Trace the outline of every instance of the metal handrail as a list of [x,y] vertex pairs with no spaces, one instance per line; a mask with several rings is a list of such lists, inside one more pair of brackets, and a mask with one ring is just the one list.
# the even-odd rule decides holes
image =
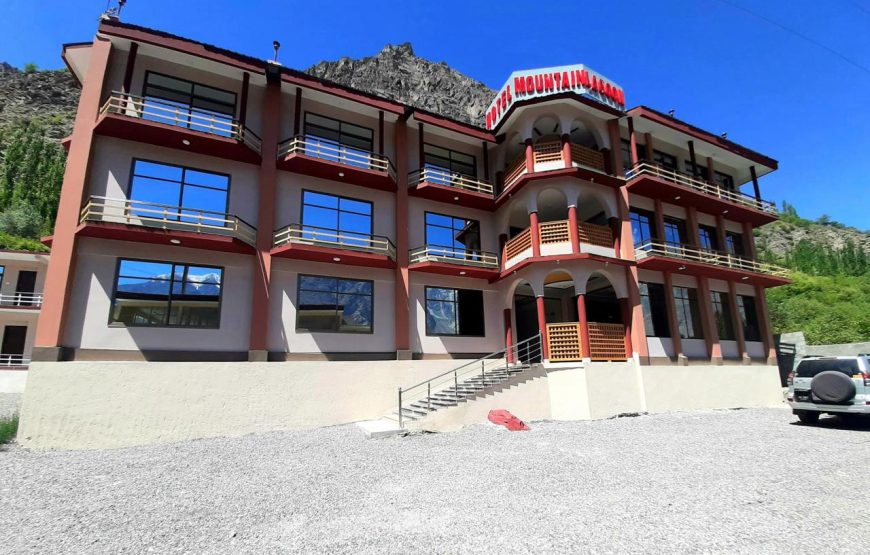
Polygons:
[[473,377],[480,376],[485,379],[488,372],[509,370],[513,368],[522,368],[541,361],[543,357],[542,337],[539,331],[537,334],[525,340],[467,363],[411,386],[398,388],[398,412],[399,426],[403,427],[403,406],[424,398],[431,398],[432,393],[452,386],[457,389],[460,383],[465,381],[467,376]]
[[477,250],[465,249],[460,249],[430,245],[426,245],[410,250],[410,263],[416,263],[432,261],[472,266],[477,266],[489,268],[498,268],[499,262],[497,255],[495,253]]
[[87,221],[96,221],[172,229],[234,236],[252,246],[256,244],[256,229],[238,216],[207,210],[167,205],[130,199],[122,199],[99,196],[91,196],[80,212],[80,223]]
[[290,243],[309,244],[334,248],[368,252],[385,255],[394,260],[396,256],[395,244],[387,237],[369,234],[354,234],[350,232],[344,232],[322,227],[293,223],[277,230],[274,235],[273,246],[278,247]]
[[332,140],[311,135],[299,134],[278,144],[278,158],[284,158],[292,154],[300,154],[331,161],[355,167],[383,172],[388,174],[392,179],[396,180],[396,171],[391,161],[387,156],[346,145]]
[[16,292],[11,294],[0,294],[0,306],[18,306],[41,307],[43,300],[43,293],[27,292]]
[[667,180],[682,186],[688,187],[708,195],[717,197],[732,202],[744,205],[773,215],[777,214],[776,206],[773,202],[756,198],[739,191],[734,191],[714,185],[696,178],[658,165],[641,162],[626,172],[626,179],[630,180],[641,175],[649,175]]
[[26,366],[30,364],[31,360],[30,358],[26,358],[20,354],[0,354],[0,366]]
[[789,276],[789,271],[782,267],[726,252],[697,248],[680,244],[656,241],[650,241],[636,247],[636,256],[638,260],[657,255],[695,262],[727,267],[733,269],[767,274],[779,277],[785,277]]
[[493,195],[494,191],[493,185],[487,181],[445,169],[429,167],[425,167],[420,169],[409,172],[409,186],[414,187],[423,182],[427,182],[459,189],[466,190],[488,195]]
[[259,154],[262,148],[262,141],[260,137],[237,120],[229,116],[220,117],[215,114],[209,116],[195,112],[193,106],[180,106],[151,97],[144,97],[118,91],[113,91],[100,110],[100,115],[111,113],[141,119],[148,118],[152,121],[188,128],[192,130],[232,138],[238,140]]

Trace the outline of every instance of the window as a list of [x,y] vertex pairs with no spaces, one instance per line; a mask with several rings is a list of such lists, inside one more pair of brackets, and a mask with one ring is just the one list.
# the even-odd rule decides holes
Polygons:
[[[686,173],[691,176],[695,177],[704,181],[707,181],[709,177],[709,172],[707,167],[699,164],[695,165],[689,160],[685,160]],[[697,170],[697,173],[694,171]]]
[[732,176],[718,171],[714,171],[714,182],[720,187],[728,190],[735,191],[734,180]]
[[373,329],[373,282],[368,280],[359,280],[310,275],[300,275],[298,280],[297,303],[296,331],[359,333],[371,333]]
[[715,227],[703,225],[699,225],[699,244],[701,249],[714,251],[719,249],[718,243],[717,232]]
[[353,124],[311,113],[305,113],[304,130],[306,141],[305,154],[319,158],[336,161],[346,164],[368,169],[371,165],[371,154],[373,150],[373,130]]
[[[459,174],[471,177],[476,177],[476,160],[474,156],[462,153],[428,144],[424,144],[424,167],[427,169],[432,169],[442,173],[451,174]],[[449,176],[444,174],[445,184],[449,185],[451,184]]]
[[703,333],[700,323],[699,309],[697,293],[694,288],[681,287],[675,286],[673,290],[675,302],[675,308],[680,336],[685,339],[703,339]]
[[131,327],[165,327],[218,328],[220,323],[220,310],[223,268],[216,267],[127,259],[119,259],[109,324],[119,324]]
[[[621,144],[624,170],[628,171],[632,168],[631,157],[631,152],[630,141],[625,139],[621,139]],[[638,159],[639,163],[646,161],[646,146],[642,144],[638,143],[636,144]]]
[[425,293],[426,301],[426,334],[432,336],[442,335],[451,336],[484,336],[484,312],[482,291],[431,287],[426,287]]
[[685,222],[679,219],[670,217],[664,217],[664,225],[665,241],[668,246],[673,247],[681,247],[685,242],[686,233],[685,228]]
[[795,372],[795,377],[808,378],[812,378],[822,372],[829,371],[834,371],[843,373],[850,377],[862,373],[859,368],[857,359],[810,359],[808,360],[802,360],[798,365]]
[[[466,254],[480,254],[481,250],[480,233],[480,224],[476,221],[428,212],[425,213],[425,229],[426,245],[430,247],[453,249],[458,252],[453,256],[467,258]],[[452,256],[448,253],[442,253],[446,256]]]
[[[139,205],[140,211],[136,211],[134,206],[133,213],[146,217],[165,217],[187,222],[197,222],[201,211],[223,214],[228,211],[228,192],[231,178],[227,175],[143,160],[134,160],[129,195],[130,200],[183,208],[166,216],[155,214],[153,208],[145,208]],[[216,223],[212,220],[208,220],[209,226]]]
[[0,266],[0,285],[2,285],[2,281],[5,274],[5,266],[1,265]]
[[723,340],[735,340],[734,323],[731,312],[729,294],[725,292],[715,291],[711,291],[711,300],[719,338]]
[[744,336],[746,341],[761,341],[761,337],[758,319],[754,297],[743,295],[738,295],[737,298],[738,311],[744,331]]
[[726,245],[726,251],[731,254],[739,256],[743,256],[745,254],[742,234],[734,232],[726,231],[725,235]]
[[630,218],[633,236],[634,246],[639,247],[652,241],[654,236],[652,222],[654,217],[652,213],[640,210],[632,210],[630,213]]
[[302,237],[313,240],[324,239],[323,233],[316,234],[317,231],[330,231],[342,236],[339,240],[343,245],[365,247],[371,246],[372,230],[372,214],[373,206],[371,202],[347,198],[328,194],[305,190],[303,194],[302,217]]
[[225,136],[233,135],[233,117],[235,113],[236,95],[231,92],[152,72],[147,72],[143,89],[144,104],[143,119],[175,125],[209,133]]
[[678,170],[677,165],[677,161],[676,157],[669,154],[664,153],[654,149],[653,154],[653,163],[665,169],[675,172]]
[[671,337],[668,321],[665,291],[663,284],[639,282],[641,302],[643,311],[646,336],[651,337]]

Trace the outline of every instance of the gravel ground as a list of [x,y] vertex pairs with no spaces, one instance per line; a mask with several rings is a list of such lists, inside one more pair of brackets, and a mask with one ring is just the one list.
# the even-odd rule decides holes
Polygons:
[[815,427],[795,425],[788,410],[772,409],[684,413],[577,423],[532,423],[532,431],[512,433],[492,426],[475,426],[453,434],[431,434],[367,441],[355,426],[187,442],[162,446],[93,452],[30,452],[14,446],[0,453],[0,510],[4,553],[33,552],[138,553],[142,552],[259,553],[657,552],[858,553],[870,546],[870,488],[866,488],[867,462],[870,458],[870,425],[847,426],[832,418]]
[[6,417],[18,412],[20,405],[20,399],[21,395],[17,393],[0,393],[0,417]]

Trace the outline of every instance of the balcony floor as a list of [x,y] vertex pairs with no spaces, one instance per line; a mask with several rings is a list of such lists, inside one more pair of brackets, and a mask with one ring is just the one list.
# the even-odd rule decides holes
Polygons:
[[[659,255],[651,255],[636,261],[638,268],[642,269],[667,272],[704,277],[754,285],[760,285],[764,287],[774,287],[791,283],[789,279],[772,275],[731,268],[724,266],[691,261]],[[677,270],[681,266],[685,266],[685,270]]]
[[624,180],[621,178],[583,167],[566,168],[522,174],[511,186],[505,189],[498,196],[495,201],[495,206],[499,207],[509,200],[511,196],[517,193],[528,183],[534,181],[557,178],[574,178],[601,184],[616,188],[624,185]]
[[[133,242],[165,245],[233,253],[252,254],[256,251],[252,246],[236,238],[215,234],[193,232],[107,222],[86,222],[79,225],[76,231],[77,235],[81,236]],[[176,246],[170,242],[173,238],[182,242]]]
[[[395,192],[397,188],[396,181],[386,172],[357,167],[351,165],[297,153],[293,153],[278,160],[279,169],[330,180],[345,182],[349,184],[387,191]],[[344,173],[343,177],[338,175]]]
[[[395,262],[387,255],[354,250],[337,248],[301,243],[288,243],[272,249],[271,255],[275,257],[358,266],[381,268],[395,268]],[[333,260],[339,257],[339,261]]]
[[431,261],[425,261],[411,264],[407,267],[409,271],[415,271],[445,275],[466,277],[471,278],[486,279],[492,281],[498,278],[500,271],[498,268],[488,268],[443,262]]
[[492,196],[487,194],[450,186],[435,183],[427,181],[422,181],[415,186],[409,189],[409,194],[418,197],[450,204],[456,204],[461,206],[486,210],[492,210],[496,204]]
[[619,258],[615,258],[589,253],[581,253],[574,254],[564,254],[534,257],[530,256],[504,270],[502,270],[494,281],[500,280],[510,276],[532,264],[563,262],[575,260],[586,260],[620,266],[633,266],[635,262]]
[[[260,164],[261,158],[259,154],[236,139],[153,121],[111,113],[104,113],[97,121],[94,131],[100,135],[113,137],[181,150],[254,164]],[[182,144],[184,140],[190,141],[189,145]]]
[[754,228],[778,220],[776,215],[736,202],[714,196],[668,180],[645,174],[641,174],[627,182],[627,190],[632,193],[651,198],[658,198],[665,202],[685,207],[694,206],[698,211],[711,214],[722,214],[727,212],[728,218],[738,221],[750,221]]

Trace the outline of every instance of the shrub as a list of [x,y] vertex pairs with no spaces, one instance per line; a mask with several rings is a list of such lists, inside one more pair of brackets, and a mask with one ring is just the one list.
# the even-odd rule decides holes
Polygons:
[[6,233],[11,235],[35,239],[39,237],[43,224],[43,217],[34,207],[28,204],[18,203],[0,213],[0,232]]
[[17,414],[15,414],[9,417],[0,417],[0,444],[4,444],[14,440],[18,430],[19,418]]

